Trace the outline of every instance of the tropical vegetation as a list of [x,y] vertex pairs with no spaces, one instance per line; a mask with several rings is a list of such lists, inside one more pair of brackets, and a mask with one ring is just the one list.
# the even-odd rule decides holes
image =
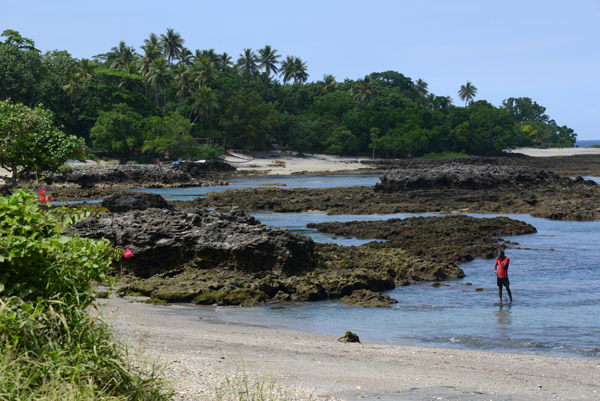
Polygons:
[[111,330],[101,319],[90,314],[88,309],[93,305],[95,284],[111,280],[106,275],[115,260],[128,255],[121,250],[114,249],[106,239],[95,240],[66,234],[69,227],[79,219],[87,217],[92,213],[83,209],[57,208],[46,208],[44,204],[50,199],[40,189],[39,197],[26,190],[18,190],[12,195],[0,198],[0,350],[0,400],[170,400],[172,395],[155,369],[138,361],[128,354],[127,347],[114,340]]
[[497,106],[477,97],[477,87],[469,81],[459,87],[457,93],[464,105],[454,105],[450,96],[431,93],[426,81],[420,78],[415,81],[396,71],[375,72],[358,79],[338,79],[331,73],[311,82],[308,62],[295,55],[283,55],[269,44],[260,49],[243,48],[237,57],[210,49],[187,49],[185,40],[174,29],[168,28],[164,34],[152,34],[137,48],[122,41],[105,53],[86,59],[76,59],[63,49],[42,53],[36,49],[34,41],[13,30],[5,30],[0,38],[0,98],[34,108],[41,105],[52,112],[53,123],[66,134],[82,138],[97,155],[117,158],[124,162],[132,159],[146,161],[162,158],[210,158],[231,147],[249,151],[266,151],[274,149],[381,157],[411,157],[445,152],[484,154],[518,146],[569,147],[574,145],[576,135],[572,129],[558,124],[547,115],[544,107],[527,97],[509,98]]

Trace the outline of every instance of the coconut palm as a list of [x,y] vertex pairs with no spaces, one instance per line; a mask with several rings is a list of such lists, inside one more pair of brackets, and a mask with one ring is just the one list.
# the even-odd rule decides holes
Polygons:
[[239,57],[237,62],[242,72],[246,72],[252,75],[256,73],[258,69],[257,62],[257,58],[255,54],[251,49],[247,48],[248,49],[243,49],[243,53]]
[[217,80],[218,76],[218,71],[214,61],[213,61],[207,56],[197,59],[193,67],[194,79],[198,83],[200,87],[206,85],[211,85]]
[[277,53],[277,49],[272,49],[270,45],[264,45],[266,46],[258,51],[259,54],[257,60],[260,64],[259,63],[259,68],[263,68],[268,78],[271,73],[278,74],[277,59],[281,58]]
[[337,84],[336,80],[334,76],[330,74],[329,75],[325,74],[323,78],[323,80],[324,84],[323,89],[325,93],[325,100],[327,103],[328,99],[328,94],[332,91],[334,90],[337,85]]
[[144,40],[144,42],[147,46],[147,44],[151,44],[155,46],[159,46],[160,44],[160,40],[158,36],[154,33],[151,33],[148,38]]
[[194,57],[193,53],[188,49],[184,47],[183,47],[180,54],[179,60],[183,63],[188,66],[191,66],[193,63],[195,58]]
[[78,98],[79,92],[80,89],[91,76],[95,67],[95,63],[87,59],[84,58],[75,64],[75,72],[66,83],[63,88],[71,100],[70,106],[72,106],[72,102]]
[[145,44],[140,47],[145,53],[138,59],[138,66],[139,72],[146,80],[145,95],[147,98],[148,86],[148,77],[150,70],[152,64],[155,59],[161,58],[161,51],[159,45],[152,41],[152,35],[154,35],[155,41],[157,41],[155,34],[152,34],[150,40],[145,40]]
[[[302,61],[299,57],[287,56],[285,62],[284,60],[281,64],[280,76],[282,76],[284,85],[286,85],[289,81],[293,79],[294,86],[295,84],[301,85],[306,82],[308,76],[306,63]],[[281,112],[290,95],[293,88],[289,89],[285,99],[281,106],[279,110]]]
[[227,54],[229,53],[224,52],[223,54],[219,56],[219,61],[218,66],[220,71],[230,71],[233,67],[233,62],[231,56]]
[[191,108],[189,118],[191,121],[192,116],[196,115],[195,116],[194,120],[190,123],[194,124],[199,117],[206,118],[212,116],[213,112],[217,109],[218,105],[217,93],[205,85],[196,90],[191,93],[193,101]]
[[459,98],[464,101],[465,101],[465,107],[467,107],[467,104],[471,103],[476,95],[477,91],[477,88],[470,82],[468,80],[466,84],[461,86],[460,90],[458,92]]
[[415,87],[416,85],[416,89],[419,93],[421,97],[425,97],[428,93],[428,85],[423,79],[419,78],[416,82]]
[[166,34],[161,34],[160,39],[160,44],[163,50],[163,54],[167,59],[169,64],[171,64],[172,60],[180,57],[184,42],[179,33],[177,33],[171,28],[167,28]]
[[117,47],[113,47],[108,55],[107,60],[110,64],[110,68],[116,69],[119,68],[126,68],[127,64],[135,61],[135,55],[133,47],[127,46],[124,41],[120,41],[119,45]]
[[173,70],[175,82],[177,89],[178,104],[177,108],[178,110],[183,99],[189,92],[192,82],[191,74],[190,69],[185,63],[181,62],[174,66],[174,70]]
[[374,86],[372,78],[368,74],[362,79],[357,80],[356,85],[352,89],[353,97],[357,100],[352,114],[356,112],[359,106],[360,105],[365,103],[372,99],[374,95]]
[[158,108],[158,95],[160,91],[163,91],[164,101],[164,110],[166,116],[166,89],[169,83],[171,77],[170,75],[169,66],[164,58],[159,58],[152,61],[148,75],[148,82],[155,91],[155,104]]

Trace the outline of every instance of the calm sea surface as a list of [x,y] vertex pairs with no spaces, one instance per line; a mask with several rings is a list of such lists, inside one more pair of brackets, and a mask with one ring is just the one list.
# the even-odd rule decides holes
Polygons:
[[582,148],[589,147],[595,145],[600,145],[600,139],[595,139],[597,140],[580,140],[576,141],[575,146],[578,147]]
[[[511,263],[509,272],[514,302],[499,304],[492,260],[476,260],[460,265],[468,277],[438,288],[426,284],[398,288],[387,293],[400,302],[387,309],[366,309],[347,306],[337,301],[274,305],[247,308],[221,307],[216,311],[225,321],[257,324],[277,328],[285,328],[341,336],[349,329],[364,339],[387,344],[425,345],[509,352],[524,352],[600,358],[600,222],[584,222],[554,221],[522,215],[506,215],[512,218],[528,222],[538,228],[536,234],[504,238],[520,244],[507,250]],[[384,215],[354,215],[332,216],[322,213],[301,213],[287,214],[257,211],[254,216],[265,224],[287,228],[295,232],[311,236],[316,242],[333,242],[345,245],[357,245],[367,242],[354,239],[339,239],[305,228],[308,222],[367,220],[414,216],[406,214]],[[372,186],[380,177],[371,175],[348,175],[344,176],[301,176],[246,178],[233,181],[227,189],[254,187],[278,182],[285,183],[287,188],[317,188],[362,185]],[[166,198],[200,196],[216,188],[177,188],[151,191],[163,194]],[[490,215],[473,215],[480,217],[494,217]]]

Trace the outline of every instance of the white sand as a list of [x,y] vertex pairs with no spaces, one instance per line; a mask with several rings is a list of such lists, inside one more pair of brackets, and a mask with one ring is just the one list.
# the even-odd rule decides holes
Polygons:
[[270,158],[255,158],[249,161],[244,161],[241,159],[226,155],[225,160],[233,166],[242,171],[257,171],[263,174],[272,175],[286,175],[302,173],[313,173],[330,172],[351,171],[361,169],[368,169],[373,167],[368,165],[369,158],[345,157],[341,157],[326,155],[311,154],[304,157],[289,156],[282,156]]
[[383,345],[372,343],[351,344],[338,342],[335,338],[300,332],[270,329],[258,326],[229,324],[220,320],[212,307],[172,306],[156,306],[132,302],[121,298],[99,301],[104,305],[104,312],[120,338],[131,344],[137,344],[151,356],[159,356],[174,384],[181,400],[214,400],[215,390],[227,377],[231,379],[242,372],[267,384],[274,382],[289,399],[302,400],[521,400],[600,400],[600,359],[574,359],[526,354],[515,354]]
[[519,148],[512,150],[507,150],[507,152],[518,153],[524,154],[533,157],[543,157],[566,156],[582,155],[591,154],[595,154],[600,155],[600,148],[554,148],[548,149],[526,148]]

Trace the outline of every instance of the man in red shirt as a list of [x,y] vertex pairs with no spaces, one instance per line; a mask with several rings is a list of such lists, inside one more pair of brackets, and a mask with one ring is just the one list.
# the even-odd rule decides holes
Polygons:
[[502,286],[505,285],[509,298],[512,303],[512,296],[509,285],[508,273],[509,263],[510,262],[509,258],[504,255],[504,250],[500,249],[497,254],[497,258],[495,264],[495,271],[497,278],[497,285],[499,289],[499,294],[500,302],[502,302]]

